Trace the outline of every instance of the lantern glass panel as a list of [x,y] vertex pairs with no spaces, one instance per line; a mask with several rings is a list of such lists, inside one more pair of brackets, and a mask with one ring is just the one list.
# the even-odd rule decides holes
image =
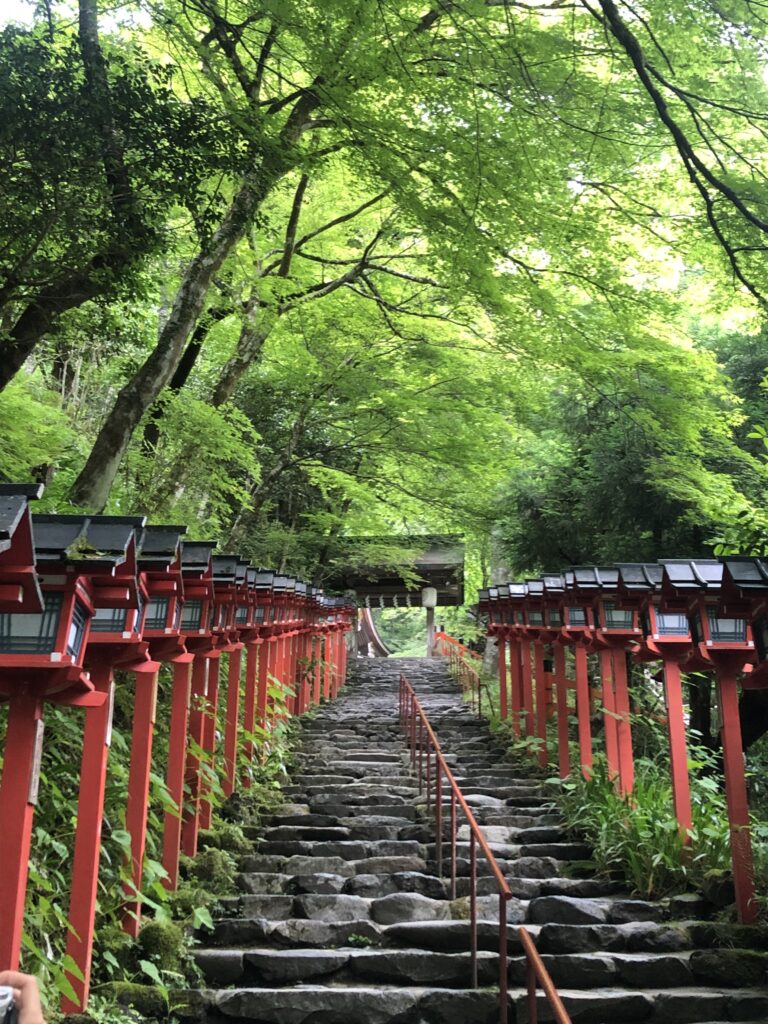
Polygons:
[[603,606],[605,623],[605,628],[610,629],[631,629],[633,625],[633,614],[631,610],[620,609],[613,602],[603,602]]
[[42,613],[12,613],[0,614],[0,652],[5,653],[34,654],[49,653],[54,650],[58,625],[63,599],[61,593],[51,592],[44,595],[44,608]]
[[585,608],[575,607],[567,607],[567,619],[569,625],[583,626],[587,626],[587,617]]
[[515,612],[515,622],[519,625],[524,625],[524,615],[521,609]]
[[687,636],[689,633],[689,625],[687,615],[680,612],[661,612],[656,610],[656,631],[658,636]]
[[235,622],[239,625],[243,625],[247,624],[248,620],[248,616],[249,610],[248,606],[239,606],[236,611]]
[[710,630],[710,635],[713,642],[745,642],[747,633],[747,619],[731,617],[719,617],[714,609],[707,608],[707,613]]
[[84,638],[86,625],[88,621],[88,613],[81,601],[76,600],[74,611],[68,634],[67,645],[66,651],[73,659],[78,660],[80,656]]
[[149,630],[155,630],[164,629],[166,625],[170,597],[157,597],[149,600],[147,604],[144,625],[144,629]]
[[91,620],[91,632],[100,633],[121,633],[125,630],[128,611],[122,607],[117,609],[96,609]]
[[200,629],[203,604],[201,599],[193,599],[185,602],[182,611],[181,625],[183,629]]
[[531,625],[543,625],[543,614],[541,611],[533,610],[528,610],[528,623]]
[[551,626],[560,626],[563,624],[561,612],[557,609],[548,609],[548,624]]
[[265,613],[266,609],[262,606],[257,606],[255,610],[255,621],[258,623],[263,623],[265,619]]
[[227,618],[227,607],[223,605],[218,608],[217,627],[221,628],[225,626]]

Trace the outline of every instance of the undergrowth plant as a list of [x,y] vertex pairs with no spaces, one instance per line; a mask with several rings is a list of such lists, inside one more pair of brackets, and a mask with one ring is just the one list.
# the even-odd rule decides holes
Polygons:
[[605,757],[601,754],[596,757],[591,778],[587,779],[580,775],[557,781],[560,803],[570,832],[586,841],[592,849],[592,859],[597,870],[625,880],[637,894],[655,898],[701,886],[709,876],[727,874],[730,870],[730,854],[728,820],[721,780],[715,772],[714,755],[706,748],[694,748],[690,762],[693,823],[687,848],[683,841],[674,813],[668,767],[656,760],[641,758],[635,762],[635,788],[630,796],[620,796],[608,773]]

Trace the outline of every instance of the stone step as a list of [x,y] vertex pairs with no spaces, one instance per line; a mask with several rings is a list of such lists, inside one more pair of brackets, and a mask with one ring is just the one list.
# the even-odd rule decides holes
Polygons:
[[[216,985],[237,985],[267,988],[307,983],[322,978],[326,984],[366,984],[375,983],[462,988],[468,987],[471,979],[470,953],[439,953],[415,949],[375,949],[341,948],[332,950],[312,949],[277,950],[269,948],[246,950],[231,949],[203,949],[195,951],[195,959],[207,982]],[[498,980],[498,957],[493,953],[481,950],[478,956],[478,979],[481,985],[495,985]]]
[[467,1024],[488,1024],[498,1012],[496,993],[487,989],[458,991],[454,988],[377,986],[326,986],[308,984],[300,987],[276,988],[242,988],[181,993],[174,998],[183,1005],[176,1011],[180,1019],[190,1021],[221,1020],[244,1020],[256,1024],[310,1024],[315,1021],[331,1024],[404,1024],[407,1020],[426,1024],[450,1024],[461,1021]]
[[328,857],[336,857],[350,861],[373,857],[393,857],[424,856],[424,845],[414,841],[388,840],[356,841],[343,839],[336,841],[324,841],[314,842],[310,841],[288,840],[277,841],[267,840],[259,845],[259,854],[265,856],[307,856],[323,858]]
[[395,818],[408,818],[414,822],[419,816],[417,810],[413,805],[400,801],[384,804],[346,804],[339,794],[334,803],[332,799],[320,805],[315,802],[312,808],[321,806],[327,809],[328,813],[336,816],[340,819],[344,818],[364,816],[387,816]]
[[[559,994],[574,1024],[602,1024],[606,1021],[617,1022],[650,1021],[654,1024],[676,1024],[717,1019],[736,1021],[764,1021],[768,1015],[768,991],[757,989],[747,989],[736,991],[704,987],[650,988],[641,991],[630,991],[618,988],[595,988],[589,991],[564,988],[559,990]],[[514,989],[510,995],[517,1014],[518,1024],[527,1024],[528,1019],[525,995]],[[542,994],[536,999],[539,1019],[548,1019],[546,1001]]]

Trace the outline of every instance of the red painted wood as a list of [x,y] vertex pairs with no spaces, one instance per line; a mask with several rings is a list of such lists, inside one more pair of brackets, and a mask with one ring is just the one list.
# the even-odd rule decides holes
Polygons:
[[554,674],[557,712],[558,750],[559,772],[560,778],[566,778],[570,773],[568,689],[566,675],[566,665],[565,650],[560,644],[554,644],[553,651],[555,670]]
[[[99,707],[89,708],[85,713],[77,819],[73,853],[69,916],[70,931],[67,940],[66,952],[76,963],[83,980],[68,972],[67,977],[76,994],[74,999],[62,997],[61,1008],[63,1013],[76,1013],[85,1010],[89,994],[104,800],[113,700],[107,699]],[[91,671],[91,679],[97,691],[108,695],[113,685],[111,667],[99,665]]]
[[588,672],[588,658],[586,649],[578,643],[574,649],[576,696],[576,708],[580,766],[584,778],[590,778],[593,761],[591,731],[591,707]]
[[502,721],[507,720],[509,712],[508,708],[507,671],[506,661],[507,655],[507,647],[504,636],[497,636],[498,656],[499,691],[500,709],[500,717]]
[[130,880],[126,887],[126,899],[122,914],[122,928],[135,938],[140,930],[141,906],[139,895],[141,888],[146,837],[152,747],[157,691],[157,672],[146,673],[135,673],[135,693],[127,803],[126,808],[126,828],[131,837],[129,870]]
[[548,762],[547,739],[547,682],[544,664],[544,644],[537,639],[533,644],[534,654],[535,676],[535,732],[537,740],[537,761],[542,766],[546,766]]
[[166,773],[166,783],[169,794],[176,807],[176,811],[166,810],[164,817],[162,863],[168,875],[163,884],[170,890],[175,890],[178,885],[185,775],[193,658],[191,655],[182,655],[173,663],[173,678],[172,682],[168,758]]
[[670,753],[674,808],[680,830],[684,843],[690,844],[689,830],[692,826],[692,818],[688,764],[688,758],[680,668],[677,661],[664,661],[664,677],[668,735]]
[[522,685],[521,642],[513,636],[509,641],[509,648],[511,691],[511,710],[513,733],[516,738],[520,737],[521,731]]
[[235,650],[229,653],[227,689],[227,700],[224,745],[224,777],[222,786],[225,796],[231,796],[236,786],[237,760],[239,733],[240,697],[242,657],[242,645],[238,644]]
[[268,706],[268,692],[270,668],[275,644],[272,639],[268,639],[260,648],[258,666],[257,699],[257,724],[260,729],[266,730]]
[[617,730],[616,709],[613,686],[613,664],[612,653],[609,648],[599,651],[605,743],[606,757],[609,777],[618,779],[619,771],[618,731]]
[[525,736],[533,736],[535,731],[533,697],[533,684],[531,660],[531,644],[524,638],[520,644],[521,652],[522,680],[522,709],[523,729]]
[[28,865],[35,804],[29,801],[30,785],[39,726],[43,716],[42,702],[23,690],[10,699],[2,778],[0,785],[0,814],[3,824],[0,834],[0,906],[2,913],[3,926],[0,930],[0,969],[18,970],[19,963],[23,917],[28,873]]
[[[212,773],[216,768],[216,737],[218,716],[220,673],[220,656],[210,658],[208,674],[207,697],[207,704],[204,717],[203,738],[204,762]],[[205,831],[211,827],[212,815],[212,804],[208,796],[210,785],[203,776],[200,786],[199,828]]]
[[634,787],[634,766],[630,716],[631,712],[628,688],[627,669],[625,653],[623,648],[613,648],[613,673],[615,706],[616,714],[620,716],[616,723],[616,728],[619,768],[619,792],[624,795],[630,794]]
[[[259,657],[259,653],[265,646],[261,643],[252,642],[247,645],[246,654],[245,689],[243,725],[244,730],[247,735],[253,734],[256,726],[257,704],[257,685]],[[248,766],[252,763],[255,752],[255,745],[252,739],[247,739],[244,750]],[[242,785],[247,788],[251,785],[251,776],[248,770],[243,772]]]
[[740,923],[751,924],[757,920],[758,910],[755,897],[754,872],[745,773],[745,768],[738,708],[738,696],[736,674],[730,666],[718,666],[716,678],[722,721],[721,733],[732,859],[737,911]]
[[200,793],[200,755],[199,750],[202,746],[205,721],[205,705],[208,676],[211,660],[206,655],[197,655],[193,664],[192,675],[192,694],[189,719],[189,736],[190,748],[187,755],[186,766],[186,780],[189,794],[185,802],[182,825],[182,850],[188,857],[194,857],[197,852],[199,825]]
[[322,687],[322,673],[321,669],[322,649],[322,638],[319,634],[312,637],[312,657],[314,665],[313,673],[314,703],[319,706],[323,694]]
[[332,686],[331,681],[332,676],[331,663],[331,651],[332,633],[326,633],[324,637],[324,659],[325,663],[324,672],[324,696],[326,700],[330,699]]

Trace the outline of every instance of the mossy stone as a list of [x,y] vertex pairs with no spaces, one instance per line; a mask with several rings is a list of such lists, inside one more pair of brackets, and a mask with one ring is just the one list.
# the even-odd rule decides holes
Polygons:
[[145,957],[152,960],[164,969],[174,970],[179,967],[183,953],[184,937],[181,928],[172,922],[149,921],[142,927],[137,940],[140,948]]
[[168,1018],[169,1008],[167,997],[161,990],[153,986],[121,981],[116,981],[103,986],[101,992],[108,998],[113,997],[115,1002],[120,1006],[133,1008],[145,1018],[162,1020]]
[[768,954],[744,949],[720,949],[705,951],[693,951],[690,960],[690,965],[695,977],[701,982],[732,988],[759,986],[765,984],[768,977]]
[[209,848],[198,854],[190,868],[191,875],[200,882],[205,884],[214,892],[225,891],[233,887],[237,867],[234,858],[225,851],[214,848]]
[[200,849],[213,848],[239,854],[251,852],[252,844],[244,835],[240,826],[231,822],[222,822],[213,829],[201,832],[199,841]]

